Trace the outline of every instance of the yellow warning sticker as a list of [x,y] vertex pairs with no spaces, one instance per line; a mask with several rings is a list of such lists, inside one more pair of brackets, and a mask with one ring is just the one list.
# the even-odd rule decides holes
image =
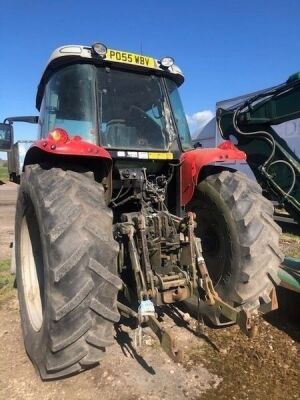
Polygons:
[[123,63],[141,66],[151,68],[158,68],[157,64],[154,58],[146,56],[113,49],[107,49],[105,60],[110,60],[110,61]]
[[149,152],[148,155],[149,159],[160,159],[164,160],[173,159],[173,153],[169,152],[165,153],[167,152],[161,153],[163,152]]

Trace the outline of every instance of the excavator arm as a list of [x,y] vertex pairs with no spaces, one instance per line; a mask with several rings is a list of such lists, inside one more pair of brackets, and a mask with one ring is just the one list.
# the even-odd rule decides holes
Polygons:
[[[275,87],[258,92],[252,95],[242,97],[232,102],[227,102],[227,106],[220,106],[217,110],[217,121],[220,133],[224,139],[231,139],[238,148],[247,154],[247,162],[261,185],[270,194],[272,199],[283,205],[288,212],[300,223],[300,161],[299,156],[275,130],[276,125],[295,120],[300,117],[300,72],[293,75],[284,83]],[[299,127],[295,134],[300,139]]]

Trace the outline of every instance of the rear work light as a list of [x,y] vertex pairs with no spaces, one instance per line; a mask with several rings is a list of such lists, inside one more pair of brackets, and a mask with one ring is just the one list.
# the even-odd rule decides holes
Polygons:
[[92,49],[94,53],[95,54],[101,57],[101,58],[105,58],[107,50],[107,48],[104,44],[100,43],[95,43],[92,45]]
[[171,67],[174,63],[174,59],[171,57],[168,56],[166,57],[161,58],[159,62],[160,62],[160,64],[163,68],[167,68]]
[[55,128],[48,133],[48,138],[58,144],[62,144],[66,143],[69,139],[68,133],[63,129],[59,128]]

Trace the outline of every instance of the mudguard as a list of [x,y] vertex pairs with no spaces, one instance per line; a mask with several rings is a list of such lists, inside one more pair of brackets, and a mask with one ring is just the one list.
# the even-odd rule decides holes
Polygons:
[[224,162],[246,160],[246,155],[244,152],[237,149],[231,141],[225,141],[215,148],[202,148],[193,150],[183,153],[181,157],[182,167],[181,195],[182,199],[182,205],[185,206],[193,197],[195,187],[198,183],[198,179],[201,169],[205,166],[216,162],[220,163]]
[[68,157],[77,157],[93,159],[101,159],[106,161],[108,167],[110,168],[112,164],[111,156],[107,150],[100,146],[82,140],[80,136],[75,136],[73,137],[69,137],[65,143],[57,142],[53,140],[49,137],[35,141],[27,152],[24,162],[24,167],[28,164],[39,162],[47,159],[47,157],[51,158],[63,156]]

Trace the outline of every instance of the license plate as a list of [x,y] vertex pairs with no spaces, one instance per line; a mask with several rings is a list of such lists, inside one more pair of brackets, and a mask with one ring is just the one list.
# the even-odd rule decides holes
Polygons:
[[151,159],[165,159],[163,160],[173,159],[173,154],[169,152],[165,153],[157,152],[149,152],[148,154],[148,158]]
[[157,68],[156,62],[154,58],[142,55],[111,49],[107,49],[107,51],[105,59],[110,61],[123,63],[141,66],[151,68]]

